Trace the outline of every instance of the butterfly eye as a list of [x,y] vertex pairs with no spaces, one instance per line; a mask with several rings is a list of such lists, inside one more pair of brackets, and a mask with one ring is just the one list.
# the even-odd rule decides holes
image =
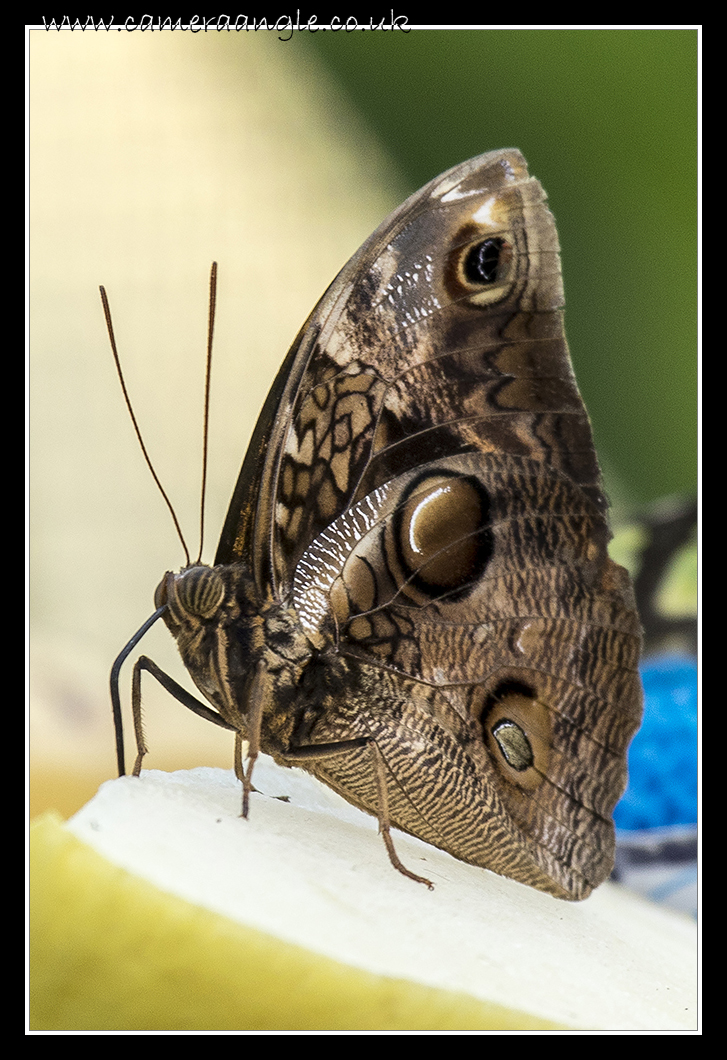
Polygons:
[[505,251],[510,246],[502,238],[488,238],[472,247],[467,254],[464,264],[464,274],[469,283],[478,285],[493,284],[500,278],[501,266],[504,265]]
[[175,581],[176,597],[181,607],[187,614],[202,618],[209,618],[213,616],[221,605],[225,595],[225,584],[219,572],[212,568],[199,566],[191,568],[180,575]]
[[170,572],[166,572],[155,591],[154,598],[154,602],[155,608],[159,608],[167,603],[167,582]]

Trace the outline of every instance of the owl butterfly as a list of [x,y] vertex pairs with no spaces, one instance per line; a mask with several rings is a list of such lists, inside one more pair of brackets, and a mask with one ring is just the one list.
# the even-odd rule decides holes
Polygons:
[[[557,233],[542,190],[516,149],[475,157],[433,180],[389,216],[341,271],[300,331],[264,405],[237,482],[212,568],[198,562],[162,577],[152,620],[162,615],[198,688],[213,708],[193,698],[145,656],[135,666],[133,688],[138,773],[146,750],[141,725],[140,674],[147,669],[190,710],[236,733],[235,760],[246,816],[255,758],[261,750],[281,765],[302,767],[377,819],[393,866],[421,881],[399,861],[389,832],[393,825],[467,861],[565,899],[582,899],[610,873],[614,852],[613,809],[626,784],[626,749],[641,720],[640,627],[628,574],[607,557],[607,508],[588,418],[574,378],[563,328],[563,296]],[[115,706],[119,747],[123,747],[117,690]],[[115,671],[141,635],[141,630],[117,660]]]

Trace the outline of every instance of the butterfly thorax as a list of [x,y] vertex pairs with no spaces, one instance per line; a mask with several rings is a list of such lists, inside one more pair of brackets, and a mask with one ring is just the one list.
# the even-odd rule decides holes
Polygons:
[[257,694],[263,697],[263,749],[274,754],[289,745],[295,720],[280,703],[288,697],[284,693],[297,687],[315,649],[302,627],[294,608],[260,593],[245,564],[237,563],[217,567],[195,564],[177,573],[166,573],[155,593],[156,606],[166,605],[164,619],[177,644],[184,663],[200,691],[215,707],[223,719],[247,736],[249,705],[253,683],[257,680]]

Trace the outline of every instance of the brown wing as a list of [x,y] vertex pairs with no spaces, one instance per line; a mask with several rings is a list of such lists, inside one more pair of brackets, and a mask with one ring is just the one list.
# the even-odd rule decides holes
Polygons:
[[[426,459],[472,449],[529,455],[556,466],[583,487],[600,510],[605,510],[588,418],[575,383],[562,326],[563,297],[557,235],[540,183],[529,177],[521,153],[514,149],[482,155],[448,171],[412,196],[378,228],[336,278],[307,321],[287,357],[261,415],[230,509],[216,560],[253,559],[253,570],[266,569],[273,546],[275,583],[284,594],[300,557],[311,540],[355,499]],[[496,275],[492,282],[478,282],[488,270]]]
[[[314,733],[317,742],[372,734],[389,770],[394,823],[462,857],[563,896],[582,897],[609,873],[613,843],[612,810],[626,783],[625,750],[640,718],[639,626],[626,573],[607,558],[606,506],[588,418],[573,376],[562,321],[563,297],[557,235],[540,183],[529,177],[521,153],[509,150],[480,156],[437,178],[400,207],[350,261],[313,312],[280,376],[257,431],[261,471],[241,475],[237,511],[231,510],[217,562],[245,558],[277,599],[291,600],[311,641],[350,661],[350,691],[340,692]],[[353,754],[330,760],[315,772],[354,802],[376,811],[372,777]],[[254,501],[238,503],[255,475]]]
[[[458,856],[564,897],[584,897],[609,874],[613,861],[613,809],[626,784],[626,750],[640,720],[639,626],[627,573],[606,557],[601,515],[567,476],[527,457],[475,452],[441,458],[396,478],[355,504],[323,531],[299,560],[292,599],[306,631],[334,641],[340,654],[350,661],[346,689],[329,705],[315,731],[316,742],[373,735],[389,770],[392,821]],[[322,763],[317,775],[370,810],[376,806],[372,779],[353,757]]]

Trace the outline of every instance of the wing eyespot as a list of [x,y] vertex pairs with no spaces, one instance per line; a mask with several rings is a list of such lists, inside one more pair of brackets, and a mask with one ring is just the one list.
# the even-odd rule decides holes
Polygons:
[[503,778],[521,789],[533,790],[539,786],[547,773],[551,739],[549,711],[533,686],[519,681],[507,680],[501,682],[487,699],[482,715],[483,736],[486,747],[499,767]]
[[505,718],[492,727],[492,734],[503,756],[508,764],[518,772],[522,772],[534,765],[534,757],[532,747],[524,730],[517,724],[509,718]]
[[472,224],[465,226],[454,240],[444,275],[445,286],[451,298],[456,301],[466,300],[471,306],[480,308],[497,304],[510,296],[516,278],[517,244],[515,235],[507,232],[496,235],[484,235],[482,229]]
[[481,482],[474,476],[459,476],[443,473],[428,474],[412,483],[404,502],[397,511],[394,527],[394,535],[402,577],[419,592],[431,598],[464,590],[475,584],[484,572],[492,556],[493,542],[489,513],[490,499]]
[[469,249],[464,260],[463,269],[465,278],[470,284],[479,286],[492,285],[498,281],[507,267],[509,260],[511,248],[507,241],[498,237],[485,239],[477,243]]

